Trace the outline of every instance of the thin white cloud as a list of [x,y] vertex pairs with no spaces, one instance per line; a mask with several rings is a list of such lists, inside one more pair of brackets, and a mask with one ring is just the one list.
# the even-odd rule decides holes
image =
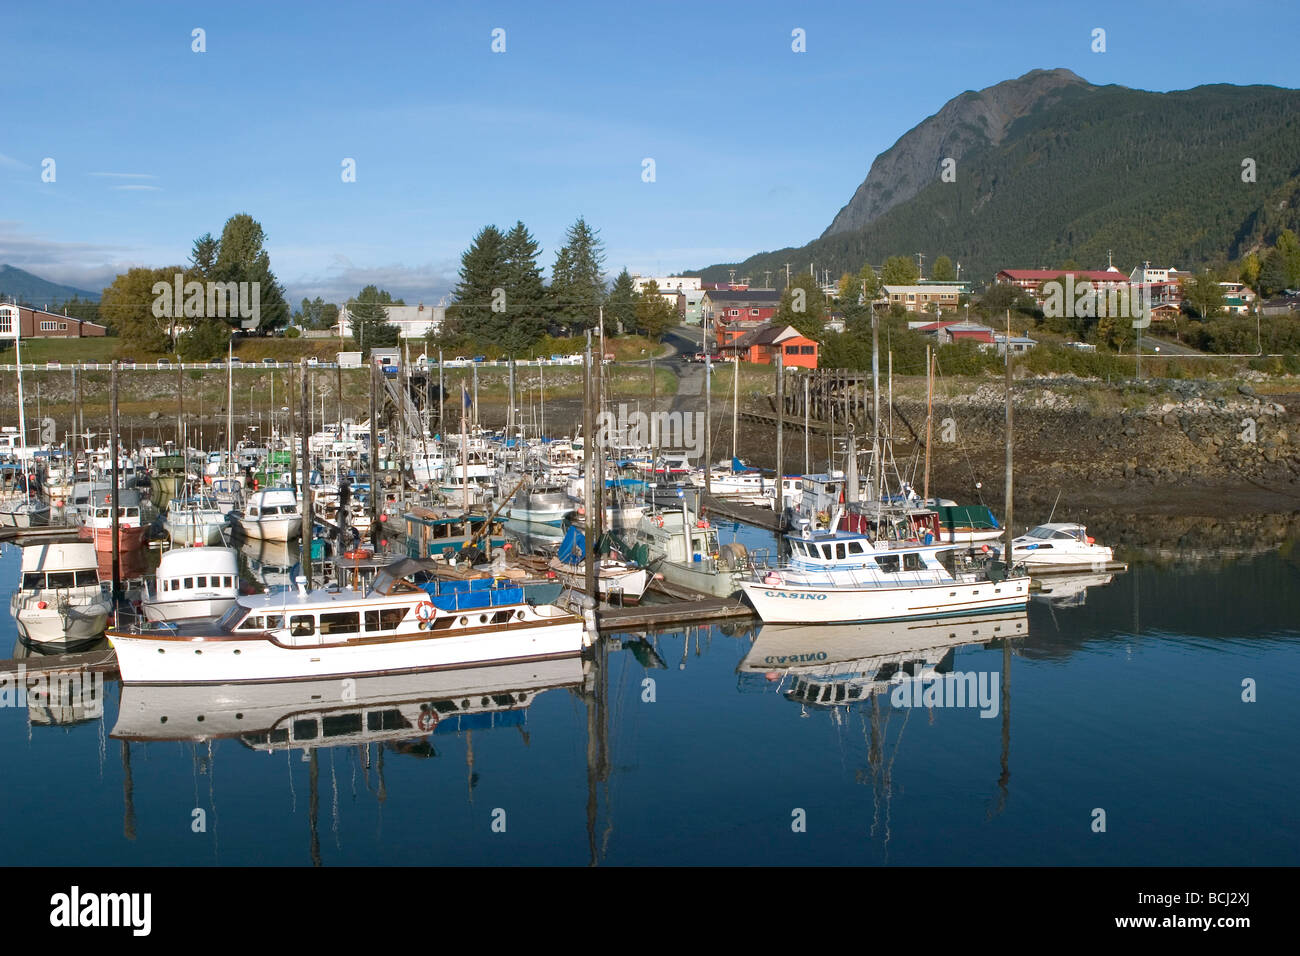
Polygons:
[[152,174],[134,173],[106,172],[91,172],[89,175],[96,177],[127,179],[155,179],[158,177]]
[[15,169],[26,170],[30,168],[27,164],[1,153],[0,154],[0,167],[10,168]]
[[292,280],[282,279],[287,288],[289,301],[296,306],[302,297],[312,298],[319,296],[326,301],[341,304],[367,286],[372,284],[409,304],[437,305],[455,286],[458,266],[456,262],[431,263],[413,267],[397,264],[366,267],[354,265],[346,256],[337,254],[332,257],[330,270],[325,275],[304,275]]
[[109,187],[115,190],[132,191],[161,191],[162,187],[147,185],[132,184],[128,185],[116,185]]

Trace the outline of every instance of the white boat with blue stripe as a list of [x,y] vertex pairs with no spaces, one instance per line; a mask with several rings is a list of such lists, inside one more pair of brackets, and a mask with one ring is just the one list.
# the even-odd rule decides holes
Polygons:
[[921,619],[1017,609],[1028,605],[1030,580],[1027,574],[1003,575],[1000,565],[989,565],[983,555],[977,558],[957,544],[936,542],[931,534],[922,539],[874,539],[866,533],[838,531],[838,516],[829,531],[786,535],[792,554],[784,568],[758,568],[740,586],[763,621],[779,623],[859,623]]

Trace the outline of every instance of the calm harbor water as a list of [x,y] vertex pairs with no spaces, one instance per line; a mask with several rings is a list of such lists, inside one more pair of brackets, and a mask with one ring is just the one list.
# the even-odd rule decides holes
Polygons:
[[[592,660],[394,678],[211,691],[123,688],[111,681],[76,708],[6,698],[0,712],[0,757],[8,768],[2,860],[5,865],[408,864],[1232,864],[1300,864],[1293,800],[1300,778],[1294,757],[1300,740],[1300,551],[1299,547],[1256,556],[1144,563],[1075,594],[1065,585],[1021,614],[907,627],[779,629],[745,621],[612,636]],[[889,681],[899,665],[907,675],[970,675],[975,701],[951,707],[955,679]],[[7,545],[0,556],[0,582],[18,580],[18,550]],[[5,614],[0,629],[6,651],[17,644],[13,621]],[[1255,702],[1243,702],[1243,681],[1253,682]],[[1093,832],[1098,809],[1105,812],[1105,832]]]

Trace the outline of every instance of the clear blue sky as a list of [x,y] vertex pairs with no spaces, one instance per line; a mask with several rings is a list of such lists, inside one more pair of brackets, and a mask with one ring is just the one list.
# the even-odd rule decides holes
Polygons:
[[[1067,67],[1092,82],[1166,91],[1219,82],[1295,86],[1300,6],[1288,0],[1244,6],[1210,3],[968,4],[922,3],[281,3],[6,3],[6,66],[0,73],[0,262],[96,290],[126,265],[170,265],[185,260],[194,237],[248,211],[266,227],[273,267],[292,295],[346,296],[371,280],[410,300],[434,301],[451,286],[461,253],[480,226],[524,221],[542,243],[548,268],[566,226],[581,214],[602,232],[610,268],[655,273],[698,267],[808,240],[821,233],[865,176],[874,157],[953,96],[1040,68]],[[1105,54],[1090,51],[1094,27],[1107,30]],[[357,182],[341,182],[341,161],[356,159]],[[191,52],[191,30],[205,29],[207,52]],[[791,52],[793,29],[806,30],[807,53]],[[491,52],[491,31],[506,30],[506,53]],[[45,157],[56,160],[56,182],[40,181]],[[656,182],[641,181],[645,157],[656,162]]]

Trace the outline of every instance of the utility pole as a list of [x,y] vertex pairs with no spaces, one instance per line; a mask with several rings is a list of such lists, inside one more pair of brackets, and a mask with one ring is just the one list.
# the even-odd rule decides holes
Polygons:
[[783,347],[778,352],[776,358],[776,396],[777,416],[775,493],[773,509],[779,515],[783,510],[783,432],[785,408],[784,403],[784,374]]

